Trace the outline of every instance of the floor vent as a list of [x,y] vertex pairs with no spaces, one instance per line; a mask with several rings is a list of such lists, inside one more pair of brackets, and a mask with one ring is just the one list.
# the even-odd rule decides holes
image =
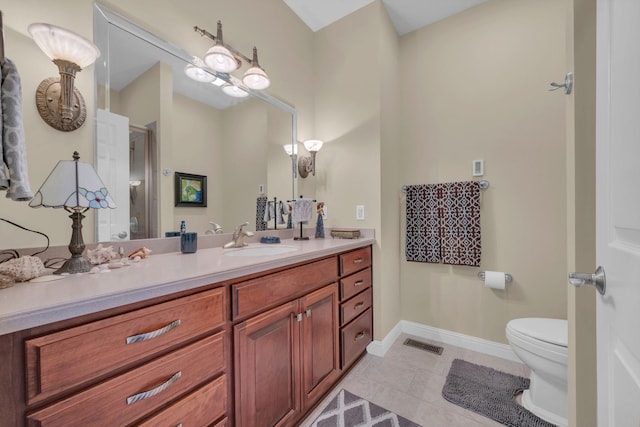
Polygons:
[[426,343],[409,338],[404,341],[404,345],[413,347],[429,352],[439,355],[441,355],[443,351],[443,347],[438,346]]

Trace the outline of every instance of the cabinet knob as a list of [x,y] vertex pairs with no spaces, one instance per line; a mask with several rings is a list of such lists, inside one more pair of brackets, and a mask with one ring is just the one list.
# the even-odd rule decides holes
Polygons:
[[366,332],[362,331],[360,332],[354,337],[354,341],[357,341],[363,338],[364,338],[365,334],[365,333]]
[[365,305],[364,302],[360,302],[358,303],[354,306],[354,310],[358,310],[362,308]]

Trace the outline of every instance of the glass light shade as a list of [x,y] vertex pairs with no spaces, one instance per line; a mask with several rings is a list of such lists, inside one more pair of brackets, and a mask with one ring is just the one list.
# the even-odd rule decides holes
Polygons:
[[208,83],[213,82],[219,78],[216,75],[204,69],[206,66],[203,60],[196,56],[193,56],[192,63],[186,65],[184,71],[187,76],[196,81]]
[[56,166],[35,194],[28,206],[34,207],[73,208],[115,208],[116,204],[110,195],[104,184],[90,164],[73,160],[61,160]]
[[226,73],[232,72],[238,68],[238,63],[236,59],[227,48],[222,45],[215,45],[207,51],[204,57],[205,64],[215,71]]
[[226,94],[232,97],[239,98],[244,98],[250,95],[249,94],[248,92],[235,85],[228,83],[222,86],[222,91]]
[[289,156],[298,154],[298,145],[296,144],[284,144],[283,147],[285,151]]
[[253,66],[246,71],[242,80],[245,85],[250,88],[256,90],[261,90],[265,89],[270,86],[270,80],[264,70],[258,66]]
[[308,140],[304,141],[304,145],[308,152],[319,152],[323,145],[323,141],[311,139],[312,140]]
[[34,40],[41,50],[52,60],[59,59],[68,61],[74,63],[83,68],[92,64],[100,54],[100,52],[96,45],[83,37],[73,32],[53,25],[42,23],[34,23],[29,26],[28,30]]

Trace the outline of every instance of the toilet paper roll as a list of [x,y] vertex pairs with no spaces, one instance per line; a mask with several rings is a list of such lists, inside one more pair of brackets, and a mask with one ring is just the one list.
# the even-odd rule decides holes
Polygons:
[[505,272],[493,271],[485,271],[485,278],[484,282],[486,287],[494,289],[503,290],[505,289],[506,281],[506,277]]

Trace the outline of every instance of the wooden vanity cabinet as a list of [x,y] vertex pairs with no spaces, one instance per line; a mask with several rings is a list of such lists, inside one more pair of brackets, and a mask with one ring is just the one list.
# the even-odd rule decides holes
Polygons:
[[[339,363],[339,302],[337,278],[337,259],[333,257],[297,269],[300,283],[308,283],[308,273],[316,272],[316,286],[333,281],[332,283],[246,320],[234,326],[236,427],[292,426],[330,389],[341,374]],[[261,283],[267,287],[280,283],[277,277],[263,277]],[[296,294],[298,281],[289,282],[290,292]],[[238,307],[247,305],[239,300]],[[239,284],[240,289],[246,288],[246,284]],[[244,294],[233,292],[241,298]]]
[[211,285],[0,336],[0,427],[38,427],[99,425],[156,426],[194,425],[252,427],[270,426],[291,427],[300,422],[365,351],[372,338],[372,296],[371,247],[366,247]]
[[372,264],[371,247],[367,247],[344,253],[339,256],[340,274],[340,327],[341,369],[348,369],[362,354],[373,338],[372,297]]
[[[228,329],[228,289],[223,286],[186,295],[160,298],[158,303],[133,303],[130,309],[118,308],[4,336],[2,342],[10,342],[13,349],[7,363],[22,360],[21,370],[25,386],[19,386],[10,397],[3,394],[0,406],[0,426],[32,426],[37,427],[107,425],[158,425],[153,419],[166,419],[162,414],[171,414],[173,425],[209,425],[226,421],[229,406],[230,340]],[[7,371],[1,370],[3,380]],[[8,380],[15,381],[17,373]]]

